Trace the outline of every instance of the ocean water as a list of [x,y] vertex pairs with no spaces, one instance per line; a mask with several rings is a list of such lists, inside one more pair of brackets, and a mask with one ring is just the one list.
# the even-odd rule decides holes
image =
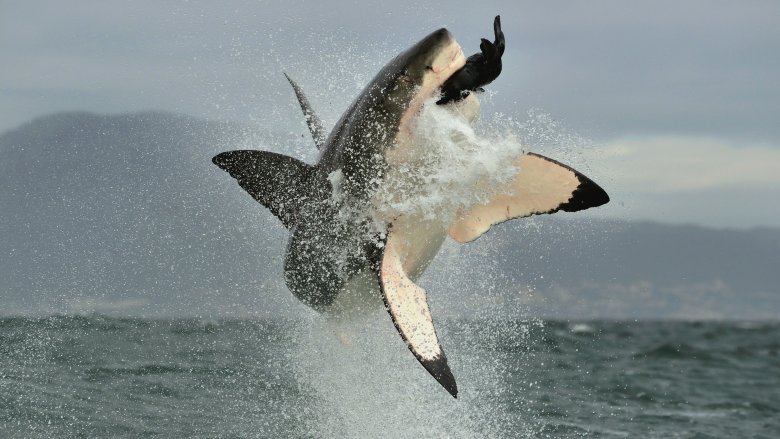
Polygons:
[[0,438],[125,437],[250,437],[541,437],[776,438],[780,433],[780,323],[728,322],[606,322],[439,320],[439,332],[460,388],[459,399],[453,399],[422,369],[394,332],[388,317],[381,313],[347,322],[332,322],[316,315],[281,321],[111,318],[102,316],[62,316],[0,319]]

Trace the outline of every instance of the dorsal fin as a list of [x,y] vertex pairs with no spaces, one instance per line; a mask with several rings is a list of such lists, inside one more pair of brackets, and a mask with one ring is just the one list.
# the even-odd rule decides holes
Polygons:
[[277,216],[288,229],[296,224],[299,211],[310,195],[308,179],[314,167],[298,160],[284,155],[265,151],[243,150],[237,150],[220,153],[212,159],[213,163],[230,174],[250,195]]
[[315,144],[319,150],[324,144],[327,137],[320,120],[315,114],[301,88],[284,72],[285,76],[295,92],[296,96]]

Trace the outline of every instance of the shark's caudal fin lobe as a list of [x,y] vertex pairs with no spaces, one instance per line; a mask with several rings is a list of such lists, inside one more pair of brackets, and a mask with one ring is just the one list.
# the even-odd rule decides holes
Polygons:
[[286,227],[290,228],[295,225],[298,212],[302,204],[306,202],[309,193],[308,186],[308,179],[314,167],[288,156],[271,152],[250,150],[237,150],[220,153],[212,159],[213,163],[230,174],[251,196],[278,217]]
[[294,90],[295,94],[305,118],[306,122],[315,144],[318,149],[322,149],[327,137],[326,133],[319,118],[315,114],[308,100],[299,85],[294,81],[285,72],[284,75]]
[[560,211],[573,212],[599,206],[609,202],[609,196],[604,190],[587,177],[570,167],[554,160],[535,153],[529,153],[520,156],[512,162],[518,169],[517,175],[506,190],[497,193],[485,203],[473,207],[467,211],[459,213],[457,219],[449,230],[449,235],[455,240],[461,243],[473,241],[489,230],[491,226],[512,219],[541,214],[549,214]]
[[385,304],[399,333],[411,351],[422,365],[453,397],[457,397],[457,384],[449,366],[445,355],[438,340],[427,301],[425,290],[414,283],[408,276],[402,262],[398,247],[404,247],[393,234],[389,231],[377,268],[377,272]]

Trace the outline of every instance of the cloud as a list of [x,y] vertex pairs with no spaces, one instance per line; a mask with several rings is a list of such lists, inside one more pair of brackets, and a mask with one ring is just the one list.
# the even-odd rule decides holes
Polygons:
[[662,193],[735,188],[773,188],[780,191],[780,173],[777,168],[780,163],[780,147],[767,144],[737,144],[716,138],[685,136],[654,136],[639,138],[623,138],[615,140],[598,149],[599,167],[613,170],[616,179],[624,189],[646,193]]
[[660,133],[753,134],[760,139],[780,140],[780,126],[773,121],[780,95],[778,57],[767,56],[780,50],[780,27],[774,25],[780,6],[777,2],[716,3],[694,0],[683,5],[668,1],[627,2],[613,1],[565,6],[549,3],[498,1],[485,8],[465,0],[421,4],[410,0],[378,3],[343,0],[318,2],[240,1],[226,5],[206,2],[115,2],[87,1],[67,5],[56,2],[10,2],[0,6],[0,48],[3,64],[0,81],[14,100],[0,101],[0,132],[39,115],[57,110],[122,111],[143,109],[178,110],[197,116],[245,121],[266,116],[278,103],[278,89],[285,86],[279,72],[284,67],[301,82],[311,82],[314,98],[321,89],[328,105],[342,110],[354,96],[356,84],[364,85],[382,64],[417,38],[442,25],[452,29],[468,54],[476,51],[479,37],[489,35],[492,14],[502,13],[508,43],[503,76],[489,87],[503,98],[495,104],[501,112],[510,113],[533,107],[546,109],[576,129],[592,132],[600,138],[631,133]]
[[[4,2],[0,8],[0,85],[0,133],[41,115],[59,111],[80,110],[109,113],[154,109],[179,112],[205,118],[247,122],[260,131],[302,130],[298,109],[281,72],[288,72],[303,86],[326,125],[332,125],[356,95],[386,61],[425,33],[444,25],[450,28],[468,53],[476,52],[479,38],[489,36],[491,16],[500,12],[508,43],[502,76],[488,87],[497,96],[484,109],[516,116],[531,108],[542,108],[568,127],[591,138],[610,141],[603,153],[591,164],[600,183],[602,170],[614,170],[612,194],[624,195],[625,204],[661,206],[680,196],[680,207],[692,199],[711,201],[727,192],[756,207],[778,193],[777,181],[768,168],[778,160],[772,149],[780,147],[780,124],[775,123],[780,97],[780,58],[769,55],[780,52],[780,28],[776,24],[780,3],[768,1],[735,3],[694,0],[682,4],[672,1],[572,3],[499,1],[477,7],[471,0],[419,4],[412,0],[378,3],[343,0],[314,3],[301,0],[221,3],[136,1],[126,2],[88,0],[72,4],[56,2]],[[720,203],[737,212],[735,201],[721,199]],[[736,139],[750,139],[748,144],[737,143]]]
[[637,220],[649,220],[678,223],[694,223],[717,227],[750,227],[771,225],[780,226],[780,203],[776,202],[780,194],[780,174],[777,170],[780,162],[780,148],[775,145],[721,140],[708,137],[686,136],[648,136],[620,138],[583,152],[583,158],[593,170],[589,174],[610,193],[612,203],[587,214]]

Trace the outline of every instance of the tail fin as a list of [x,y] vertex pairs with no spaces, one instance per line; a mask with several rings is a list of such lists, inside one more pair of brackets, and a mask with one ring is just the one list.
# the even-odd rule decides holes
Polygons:
[[296,223],[300,209],[310,196],[308,180],[313,171],[314,167],[298,160],[284,155],[265,151],[238,150],[220,153],[212,159],[213,163],[230,174],[251,196],[278,217],[287,228],[293,227]]

